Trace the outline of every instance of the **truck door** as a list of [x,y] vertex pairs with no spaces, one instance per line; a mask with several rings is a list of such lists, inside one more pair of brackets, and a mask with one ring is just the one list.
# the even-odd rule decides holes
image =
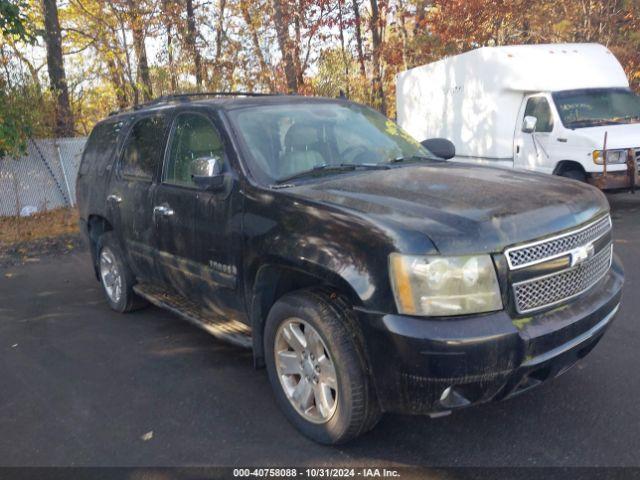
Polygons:
[[240,241],[233,237],[233,221],[231,217],[232,195],[227,187],[214,191],[207,191],[195,185],[191,177],[191,163],[199,158],[216,157],[223,160],[227,158],[226,147],[219,130],[206,112],[186,111],[177,115],[173,122],[168,151],[165,159],[161,183],[156,190],[154,203],[156,235],[159,263],[166,283],[186,297],[206,306],[218,314],[239,319],[240,299],[237,290],[237,267],[239,263]]
[[131,126],[114,178],[107,193],[107,208],[121,242],[125,248],[132,269],[140,279],[154,279],[156,275],[152,238],[154,233],[152,221],[152,205],[154,190],[154,178],[161,161],[164,148],[166,121],[164,115],[155,114],[140,118]]
[[[550,157],[551,139],[554,128],[554,117],[548,100],[544,93],[525,97],[518,119],[514,141],[514,167],[548,173],[552,173],[555,163]],[[523,124],[525,116],[531,116],[537,118],[535,133],[523,132]]]

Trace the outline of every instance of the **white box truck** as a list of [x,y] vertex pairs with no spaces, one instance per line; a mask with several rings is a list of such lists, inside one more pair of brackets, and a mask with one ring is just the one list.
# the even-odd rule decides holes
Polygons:
[[420,141],[438,137],[449,139],[456,147],[455,161],[483,163],[555,174],[589,182],[603,189],[632,188],[638,183],[638,165],[640,158],[640,97],[631,91],[623,68],[608,48],[598,44],[548,44],[484,47],[400,73],[397,77],[397,106],[398,124]]

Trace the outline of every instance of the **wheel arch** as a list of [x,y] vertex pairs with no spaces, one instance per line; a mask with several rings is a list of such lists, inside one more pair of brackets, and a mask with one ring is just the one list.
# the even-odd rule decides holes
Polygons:
[[89,215],[87,222],[87,231],[90,249],[96,278],[99,278],[99,275],[97,263],[97,256],[98,254],[97,249],[98,239],[105,233],[109,231],[113,231],[113,227],[109,220],[100,215]]
[[573,160],[560,160],[556,165],[553,171],[553,175],[560,175],[565,172],[569,170],[578,170],[587,175],[587,173],[584,167],[580,162]]
[[313,287],[323,288],[340,295],[351,305],[361,305],[361,301],[356,292],[346,279],[335,273],[319,265],[309,264],[302,266],[293,266],[282,263],[269,263],[259,267],[256,273],[250,293],[249,302],[249,311],[252,330],[254,361],[255,368],[262,368],[264,364],[264,350],[263,339],[265,322],[271,308],[281,297],[290,292]]

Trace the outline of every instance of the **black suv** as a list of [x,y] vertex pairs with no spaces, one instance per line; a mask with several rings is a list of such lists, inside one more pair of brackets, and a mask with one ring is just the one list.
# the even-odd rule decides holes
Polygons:
[[266,366],[277,401],[287,418],[306,435],[321,443],[342,443],[372,428],[384,411],[436,415],[473,404],[508,398],[563,373],[596,345],[618,309],[623,281],[622,269],[612,250],[611,223],[607,199],[595,188],[572,180],[444,161],[453,154],[451,143],[437,138],[420,144],[380,113],[346,100],[280,96],[208,97],[175,96],[112,115],[95,126],[83,154],[77,185],[82,228],[89,240],[95,271],[112,309],[123,313],[151,303],[170,310],[223,339],[253,350],[256,367]]

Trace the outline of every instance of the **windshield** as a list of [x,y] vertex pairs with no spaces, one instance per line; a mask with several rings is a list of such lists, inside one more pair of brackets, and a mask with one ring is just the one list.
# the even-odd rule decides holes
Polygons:
[[[397,124],[371,109],[359,105],[343,103],[309,103],[261,106],[230,111],[230,116],[251,154],[249,167],[259,181],[269,184],[301,176],[308,172],[310,176],[337,174],[361,168],[383,167],[394,161],[420,161],[427,157],[435,158],[432,154],[408,134],[400,129]],[[330,168],[335,166],[352,168]]]
[[640,97],[627,89],[589,89],[559,92],[553,93],[553,98],[564,126],[568,128],[582,128],[596,126],[632,123],[640,123]]

